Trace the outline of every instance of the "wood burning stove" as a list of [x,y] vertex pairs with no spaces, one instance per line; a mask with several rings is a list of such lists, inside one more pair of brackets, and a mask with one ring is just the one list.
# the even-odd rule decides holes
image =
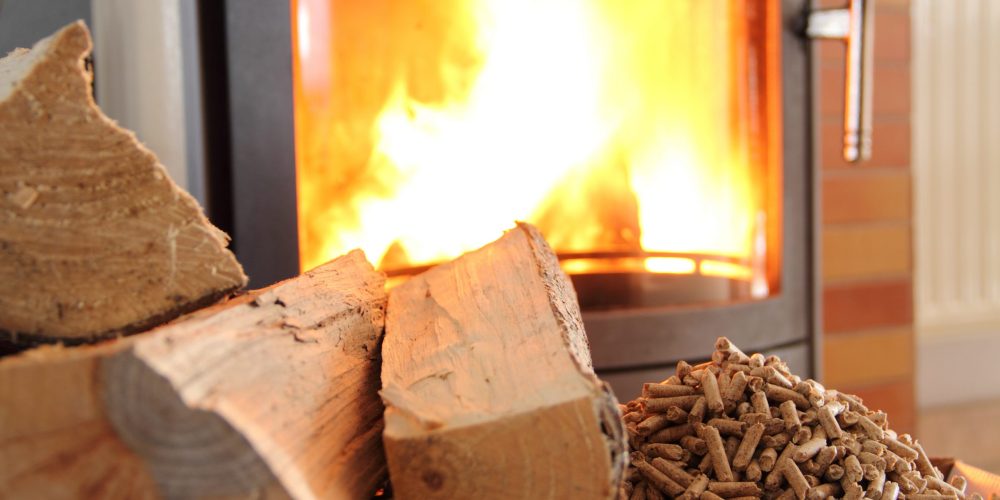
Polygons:
[[[587,214],[561,210],[569,201],[549,202],[549,208],[503,215],[510,225],[518,217],[536,218],[575,280],[597,371],[627,399],[642,382],[660,378],[679,359],[697,359],[707,341],[723,335],[749,350],[780,354],[799,374],[817,373],[814,282],[812,139],[810,44],[804,37],[806,0],[762,0],[750,2],[699,2],[663,21],[662,40],[681,39],[719,45],[722,52],[672,58],[693,82],[672,82],[677,88],[660,88],[669,78],[642,82],[625,96],[640,99],[638,112],[601,121],[621,125],[614,130],[574,136],[576,149],[604,146],[592,155],[605,158],[603,169],[624,173],[634,195],[618,197],[614,180],[585,178],[576,187],[586,201],[602,197],[616,211],[630,214],[604,228],[596,244],[580,246],[563,235]],[[403,47],[433,39],[435,24],[455,23],[452,11],[425,19],[410,14],[344,6],[338,17],[302,8],[325,3],[302,0],[298,2],[204,2],[200,9],[206,91],[210,130],[221,135],[209,145],[210,171],[209,215],[233,236],[236,253],[256,286],[298,274],[301,265],[325,260],[347,247],[364,246],[364,238],[317,239],[316,212],[357,210],[357,193],[338,190],[355,179],[320,182],[303,164],[321,162],[326,169],[352,169],[352,176],[370,172],[375,155],[397,167],[423,152],[388,143],[391,126],[406,128],[401,139],[431,149],[428,163],[457,162],[463,169],[465,157],[443,158],[440,152],[457,146],[428,144],[440,137],[419,133],[430,125],[440,136],[456,131],[478,133],[476,146],[500,143],[499,155],[517,129],[482,127],[493,115],[469,118],[480,88],[464,88],[467,108],[463,117],[443,114],[441,99],[420,110],[419,92],[420,81],[370,82],[380,64],[432,64],[425,59],[379,60],[371,45],[393,35]],[[708,204],[728,204],[721,229],[705,230],[714,221],[693,218],[704,209],[705,194],[683,206],[684,189],[671,191],[670,177],[633,167],[637,158],[653,156],[672,163],[685,145],[658,136],[629,151],[632,139],[667,119],[674,119],[683,132],[717,133],[727,144],[709,140],[703,156],[712,160],[684,170],[684,176],[714,169],[723,188]],[[432,265],[436,254],[407,249],[403,237],[391,235],[368,248],[369,258],[397,277]],[[659,230],[669,237],[701,232],[734,236],[738,247],[707,248],[702,240],[675,246],[654,242],[654,229],[633,227],[652,213],[681,222]],[[617,47],[606,38],[592,48],[595,60],[613,63],[612,71],[649,70],[652,61],[635,55],[637,45]],[[517,179],[526,184],[543,177],[559,186],[573,182],[576,164],[556,155],[531,163],[519,173],[525,176],[549,164],[567,163],[569,172]],[[354,25],[326,26],[325,37],[303,38],[302,32],[334,19],[365,19],[386,24],[370,33]],[[535,120],[526,136],[567,122],[551,121],[529,103],[521,119]],[[609,100],[607,88],[624,85],[620,80],[593,91],[599,103],[622,109],[621,90]],[[482,195],[471,195],[453,210],[474,211],[500,177],[491,176]],[[706,84],[717,85],[685,103],[695,114],[676,117],[681,103]],[[358,151],[345,151],[379,126],[380,137]],[[471,57],[472,75],[492,70],[490,59]],[[325,78],[326,98],[302,83],[310,78]],[[412,196],[408,202],[381,207],[387,213],[416,210]],[[358,222],[352,232],[381,219],[353,215]],[[446,250],[455,254],[477,244],[474,238]],[[318,50],[337,65],[316,68]],[[731,216],[738,198],[748,207],[740,217]],[[662,200],[660,212],[642,213],[643,207]],[[357,95],[367,86],[380,87],[375,97]],[[488,45],[517,44],[499,34]],[[575,111],[568,119],[573,124],[588,119]],[[351,109],[352,101],[364,100],[368,109]],[[649,20],[640,11],[624,21]],[[657,24],[647,22],[648,34],[657,35]],[[580,49],[580,39],[568,39],[569,46]],[[361,133],[344,127],[364,123]],[[607,210],[589,218],[608,220]],[[547,196],[553,188],[534,185]],[[703,177],[685,186],[703,186]],[[531,59],[530,49],[516,57]],[[668,149],[650,153],[649,145]],[[730,17],[712,20],[719,11]],[[499,232],[486,228],[491,240]],[[428,174],[425,184],[440,179]],[[710,109],[719,116],[703,118]],[[504,163],[493,161],[493,172]],[[707,5],[723,6],[715,13]],[[722,64],[724,72],[709,72]]]

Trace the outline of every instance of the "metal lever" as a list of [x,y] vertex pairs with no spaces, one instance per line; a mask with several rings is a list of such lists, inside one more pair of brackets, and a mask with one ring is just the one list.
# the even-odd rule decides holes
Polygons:
[[874,0],[850,0],[849,8],[819,10],[812,12],[809,16],[806,33],[813,39],[839,40],[846,43],[844,111],[844,140],[843,156],[846,161],[853,162],[868,160],[871,156],[872,88],[872,73],[874,34]]

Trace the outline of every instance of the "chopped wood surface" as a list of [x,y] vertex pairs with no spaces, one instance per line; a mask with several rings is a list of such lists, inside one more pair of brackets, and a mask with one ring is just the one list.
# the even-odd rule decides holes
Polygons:
[[400,498],[608,498],[615,496],[625,462],[623,432],[615,398],[594,374],[575,294],[551,250],[534,228],[523,223],[490,245],[419,275],[391,291],[383,350],[382,395],[386,405],[384,441],[395,495]]
[[0,492],[13,498],[216,498],[221,497],[366,498],[386,477],[381,438],[383,406],[379,397],[379,347],[382,337],[385,305],[384,276],[375,271],[358,250],[298,277],[189,315],[149,332],[92,346],[73,347],[46,346],[0,361]]
[[0,60],[0,331],[20,342],[62,340],[72,343],[144,330],[214,301],[247,283],[241,267],[227,247],[229,237],[209,223],[195,200],[171,181],[159,160],[128,131],[121,128],[101,112],[91,96],[91,79],[83,63],[92,46],[89,34],[82,22],[75,22],[36,44],[31,50],[18,49]]

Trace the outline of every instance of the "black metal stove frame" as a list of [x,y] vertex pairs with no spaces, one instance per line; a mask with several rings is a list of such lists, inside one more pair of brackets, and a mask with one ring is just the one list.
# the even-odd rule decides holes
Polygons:
[[[678,359],[695,360],[706,356],[716,336],[726,335],[746,351],[778,353],[799,373],[816,375],[819,371],[818,321],[820,316],[814,271],[817,253],[815,216],[819,193],[814,179],[811,45],[802,33],[809,0],[782,0],[782,70],[783,176],[782,208],[783,218],[781,291],[773,298],[720,305],[595,311],[583,313],[597,371],[627,399],[638,390],[640,382],[666,378]],[[298,274],[298,240],[297,235],[290,6],[288,0],[227,0],[223,2],[200,2],[205,94],[207,129],[218,135],[208,139],[210,217],[233,236],[236,254],[247,270],[253,286],[261,286]]]

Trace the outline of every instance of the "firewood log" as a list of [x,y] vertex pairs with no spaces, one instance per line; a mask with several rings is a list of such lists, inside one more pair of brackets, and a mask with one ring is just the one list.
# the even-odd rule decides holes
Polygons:
[[625,461],[623,431],[616,400],[606,385],[595,376],[574,290],[549,247],[534,228],[523,223],[490,245],[418,275],[390,292],[383,351],[382,396],[386,404],[384,442],[394,494],[399,498],[610,498],[616,494]]
[[196,201],[172,182],[154,154],[102,113],[91,96],[91,79],[83,63],[92,46],[84,23],[75,22],[36,44],[31,50],[18,49],[0,60],[0,294],[0,332],[19,341],[60,340],[71,343],[141,331],[213,302],[247,283],[241,267],[227,247],[229,237],[209,223]]
[[384,276],[374,270],[358,250],[306,274],[192,314],[149,332],[92,346],[46,346],[0,361],[0,496],[14,498],[202,498],[238,495],[244,497],[369,498],[386,475],[381,439],[383,406],[379,397],[379,347],[382,337],[385,305]]

